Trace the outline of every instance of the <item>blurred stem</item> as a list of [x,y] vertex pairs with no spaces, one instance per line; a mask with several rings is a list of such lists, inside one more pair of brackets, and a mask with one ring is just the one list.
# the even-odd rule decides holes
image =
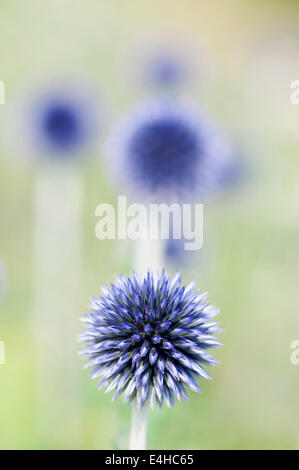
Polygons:
[[143,238],[136,240],[135,245],[135,250],[134,269],[139,273],[143,275],[147,273],[148,269],[155,271],[161,272],[163,265],[163,240],[158,238],[159,234],[157,227],[152,225],[150,228],[150,234],[146,233],[143,234]]
[[140,411],[134,403],[132,409],[131,426],[129,446],[129,450],[146,450],[147,419],[148,421],[148,405],[146,402]]
[[82,175],[79,167],[75,165],[57,165],[52,162],[46,163],[37,172],[35,194],[35,239],[36,301],[35,330],[37,342],[38,394],[40,405],[39,418],[42,423],[55,427],[55,415],[51,410],[55,407],[57,415],[62,416],[71,423],[71,417],[75,416],[74,410],[78,410],[79,393],[76,343],[77,323],[77,314],[79,307],[80,267],[81,236],[80,232],[80,219],[83,190]]

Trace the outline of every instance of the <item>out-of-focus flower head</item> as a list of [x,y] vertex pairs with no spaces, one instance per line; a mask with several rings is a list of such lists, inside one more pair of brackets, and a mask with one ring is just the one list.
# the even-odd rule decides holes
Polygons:
[[144,59],[142,80],[150,85],[159,88],[170,88],[177,87],[184,84],[187,81],[189,73],[187,61],[174,52],[165,50],[166,51],[157,51],[149,56],[146,61]]
[[238,186],[245,181],[248,177],[250,172],[244,159],[234,157],[224,167],[222,171],[219,175],[219,190],[229,190],[234,188]]
[[186,287],[181,285],[181,278],[179,273],[170,279],[164,271],[156,278],[150,270],[145,277],[140,277],[133,271],[129,279],[121,275],[110,287],[104,287],[102,296],[91,300],[91,312],[85,314],[83,319],[86,329],[80,336],[80,341],[86,344],[82,352],[88,361],[85,368],[91,367],[91,378],[101,377],[98,388],[107,387],[106,392],[114,391],[113,400],[123,393],[125,400],[129,402],[135,401],[139,409],[149,400],[153,408],[156,403],[160,408],[164,402],[167,406],[174,405],[176,399],[188,399],[186,387],[197,392],[201,392],[197,379],[210,377],[203,366],[218,363],[206,350],[221,345],[213,335],[221,331],[217,322],[211,320],[219,311],[207,302],[207,295],[193,290],[194,282]]
[[191,260],[195,256],[193,252],[186,251],[184,245],[186,241],[184,238],[178,239],[171,237],[165,241],[164,248],[164,254],[166,262],[178,266],[186,266]]
[[186,90],[190,85],[194,85],[198,86],[199,80],[199,68],[201,76],[203,67],[202,60],[202,51],[198,44],[198,38],[191,35],[185,31],[165,31],[153,32],[134,39],[134,43],[129,49],[125,55],[123,68],[128,70],[128,79],[130,83],[135,83],[145,89],[155,92],[169,92]]
[[25,153],[38,158],[46,158],[59,161],[66,160],[82,154],[96,140],[98,128],[98,106],[97,93],[84,82],[79,80],[64,80],[43,81],[23,91],[22,95],[16,100],[10,122],[10,134],[19,146],[19,152]]
[[167,99],[158,99],[145,102],[136,110],[124,118],[122,122],[116,127],[109,140],[106,151],[106,155],[119,184],[125,186],[128,190],[138,194],[145,199],[157,201],[184,200],[205,196],[218,187],[220,175],[230,159],[231,152],[227,142],[199,112],[193,105]]
[[[192,251],[185,250],[185,243],[189,241],[184,237],[183,224],[181,218],[175,220],[175,216],[173,214],[173,218],[169,218],[169,239],[164,240],[163,247],[163,253],[166,264],[171,265],[177,269],[188,266],[196,256],[196,252]],[[179,223],[180,229],[181,238],[176,238],[175,235],[174,225]]]

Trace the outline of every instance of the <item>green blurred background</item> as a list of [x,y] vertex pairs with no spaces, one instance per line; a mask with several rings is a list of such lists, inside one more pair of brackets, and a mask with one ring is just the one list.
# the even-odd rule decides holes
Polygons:
[[[182,272],[184,282],[194,279],[201,288],[208,291],[212,303],[220,307],[224,346],[215,353],[223,364],[212,369],[213,381],[202,384],[203,395],[190,394],[190,401],[179,404],[174,408],[151,412],[149,419],[148,448],[161,449],[279,449],[294,449],[299,447],[299,368],[290,363],[290,342],[299,338],[298,237],[299,206],[298,133],[299,106],[290,104],[290,83],[298,78],[299,10],[297,2],[262,1],[138,0],[53,0],[47,3],[36,0],[0,0],[0,79],[6,83],[6,104],[0,106],[1,129],[5,126],[6,109],[23,83],[54,72],[73,71],[87,73],[99,83],[105,107],[107,128],[112,119],[146,94],[131,83],[122,69],[125,53],[146,34],[172,30],[195,40],[202,54],[203,73],[189,91],[200,107],[224,129],[236,147],[243,149],[249,163],[248,179],[243,186],[215,199],[205,206],[205,235],[204,246],[194,266]],[[0,338],[6,346],[6,363],[0,367],[0,447],[5,449],[18,448],[123,448],[127,446],[130,412],[121,399],[111,404],[111,396],[99,392],[82,367],[82,361],[74,355],[73,368],[78,371],[78,386],[64,394],[50,394],[41,411],[36,363],[36,343],[33,329],[34,309],[34,225],[33,203],[36,173],[32,166],[20,165],[5,145],[0,145],[0,256],[6,267],[6,290],[0,305]],[[93,212],[100,202],[116,202],[116,191],[101,169],[99,151],[95,150],[93,160],[82,169],[84,181],[84,205],[82,219],[83,241],[82,266],[80,276],[80,297],[73,320],[79,333],[81,326],[77,320],[86,307],[90,296],[98,295],[101,284],[107,284],[120,272],[128,274],[132,266],[131,250],[125,242],[98,241],[94,233],[96,219]],[[53,360],[63,364],[64,350],[53,347]],[[73,396],[79,396],[79,404],[69,413],[66,408]],[[72,335],[69,339],[76,349],[75,339]]]

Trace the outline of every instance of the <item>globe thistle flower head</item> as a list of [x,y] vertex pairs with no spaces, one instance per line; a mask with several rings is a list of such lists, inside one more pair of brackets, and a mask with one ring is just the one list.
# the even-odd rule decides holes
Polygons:
[[22,142],[22,151],[34,156],[46,158],[58,161],[64,161],[79,155],[95,140],[98,127],[98,117],[97,96],[85,83],[75,80],[65,80],[42,83],[23,91],[22,95],[16,103],[13,116],[14,138]]
[[225,141],[198,112],[192,105],[164,99],[151,101],[145,103],[121,123],[109,140],[107,151],[108,161],[117,177],[118,182],[143,198],[154,202],[174,200],[190,200],[197,196],[204,196],[215,188],[218,183],[218,175],[227,161],[230,157],[230,151]]
[[179,266],[185,266],[189,264],[191,257],[192,252],[186,251],[184,246],[187,241],[183,238],[179,239],[175,239],[172,237],[165,241],[164,252],[164,256],[167,262],[174,265]]
[[160,408],[164,403],[168,406],[174,405],[176,397],[179,401],[188,399],[186,387],[199,393],[201,390],[197,380],[201,378],[210,379],[210,377],[203,366],[218,363],[206,350],[221,345],[213,335],[221,331],[217,323],[212,320],[219,311],[207,302],[207,296],[193,290],[193,283],[186,287],[181,285],[181,278],[179,273],[171,280],[163,270],[158,278],[149,270],[145,277],[140,277],[133,271],[131,277],[127,278],[121,275],[110,287],[104,288],[102,297],[92,299],[90,312],[85,314],[83,320],[86,329],[78,339],[86,345],[82,352],[88,361],[85,367],[91,368],[91,378],[100,378],[99,389],[106,387],[107,392],[114,391],[113,400],[122,393],[128,403],[135,402],[140,409],[148,400],[153,408],[156,403]]
[[[185,267],[189,265],[194,259],[194,252],[192,251],[185,250],[185,243],[189,241],[184,237],[183,232],[182,220],[174,220],[174,218],[169,218],[169,238],[164,241],[163,250],[163,255],[165,259],[168,264],[174,267]],[[181,238],[175,238],[174,233],[174,224],[180,223],[180,228]]]
[[197,36],[190,35],[187,31],[164,30],[162,31],[150,32],[135,39],[128,49],[125,52],[123,60],[123,70],[127,72],[129,82],[141,87],[143,92],[147,90],[154,93],[180,93],[193,87],[198,86],[202,79],[204,74],[205,64],[203,58],[203,51]]
[[144,65],[144,82],[158,88],[167,89],[177,87],[186,82],[189,74],[188,67],[183,58],[173,53],[166,51],[158,52],[149,56],[147,61]]
[[219,182],[218,186],[220,190],[232,189],[238,186],[244,182],[248,176],[248,169],[245,162],[237,159],[238,158],[232,158],[230,162],[228,162],[226,166],[223,167],[222,172],[220,172],[218,180]]

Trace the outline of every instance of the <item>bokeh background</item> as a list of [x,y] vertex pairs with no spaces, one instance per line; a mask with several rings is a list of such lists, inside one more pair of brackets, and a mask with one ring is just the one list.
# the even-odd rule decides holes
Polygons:
[[[299,251],[298,223],[299,217],[298,121],[299,107],[290,103],[290,83],[298,78],[299,10],[297,1],[260,1],[140,0],[121,1],[87,0],[53,0],[47,3],[36,0],[2,0],[0,7],[0,78],[6,84],[6,104],[0,106],[1,131],[0,154],[0,258],[4,262],[6,275],[5,291],[0,304],[0,339],[6,343],[6,363],[0,366],[0,447],[4,449],[77,448],[89,449],[126,448],[131,413],[121,399],[111,404],[111,397],[100,391],[83,370],[81,359],[74,355],[73,369],[78,370],[78,385],[65,393],[49,394],[41,410],[37,372],[36,340],[33,327],[35,290],[34,273],[34,187],[37,174],[33,165],[21,165],[3,138],[7,110],[21,86],[39,77],[67,72],[89,74],[99,85],[105,114],[100,140],[104,138],[112,120],[150,92],[133,83],[131,51],[142,37],[167,31],[192,43],[198,67],[196,77],[185,91],[223,129],[246,160],[246,178],[242,184],[205,205],[204,221],[205,233],[204,246],[194,264],[183,270],[183,281],[195,280],[221,310],[224,346],[215,353],[222,364],[212,370],[213,380],[203,384],[203,395],[190,394],[190,401],[179,404],[174,408],[151,412],[149,419],[148,448],[161,449],[295,449],[299,447],[298,410],[299,366],[290,364],[291,342],[299,337],[298,255]],[[90,296],[98,295],[101,284],[108,284],[120,271],[128,275],[132,266],[132,254],[128,244],[116,241],[99,241],[94,234],[96,219],[93,212],[100,202],[116,202],[117,191],[105,174],[99,145],[82,171],[84,183],[84,204],[81,223],[83,238],[80,277],[80,300],[74,309],[72,320],[79,333],[81,328],[78,318],[86,308]],[[53,339],[52,359],[63,366],[64,350]],[[79,402],[70,413],[66,411],[74,396],[79,396]],[[77,348],[75,336],[70,335],[68,341]]]

